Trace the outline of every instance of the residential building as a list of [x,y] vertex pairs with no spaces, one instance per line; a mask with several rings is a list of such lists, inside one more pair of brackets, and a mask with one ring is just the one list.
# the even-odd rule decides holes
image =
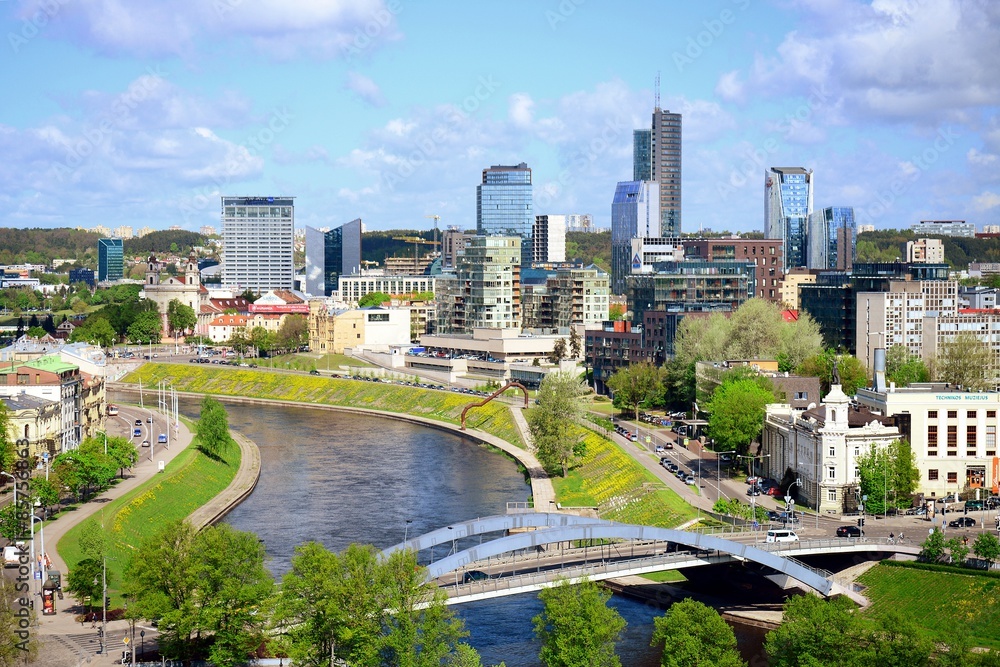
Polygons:
[[47,452],[51,458],[60,451],[59,447],[61,434],[61,409],[60,402],[23,393],[19,393],[0,399],[6,405],[8,412],[8,438],[11,442],[22,439],[27,440],[29,457],[40,458],[43,452]]
[[1000,289],[981,286],[964,286],[960,285],[958,293],[959,309],[986,310],[992,310],[998,308],[998,294],[1000,294]]
[[456,274],[441,274],[435,283],[438,306],[438,331],[444,333],[468,333],[477,328],[495,328],[520,330],[520,281],[521,237],[477,236],[472,238],[462,254],[458,256],[459,266]]
[[633,130],[633,181],[653,181],[652,130]]
[[639,237],[660,237],[660,206],[659,185],[652,181],[629,181],[618,183],[612,204],[612,263],[611,286],[613,293],[624,294],[626,277],[630,272],[634,259],[631,255],[632,239]]
[[223,259],[222,280],[223,284],[241,291],[247,289],[259,294],[271,289],[292,289],[294,284],[293,248],[294,236],[294,197],[233,197],[222,197],[222,220]]
[[755,289],[753,296],[775,303],[781,303],[781,284],[784,278],[784,243],[779,239],[737,239],[712,238],[708,239],[683,239],[685,261],[727,262],[731,261],[752,263],[755,267]]
[[808,247],[807,266],[811,269],[851,271],[856,255],[856,226],[853,207],[827,207],[810,215],[807,233]]
[[118,227],[113,230],[113,236],[120,239],[125,240],[132,239],[134,236],[134,232],[132,227],[127,225],[123,225]]
[[91,269],[80,268],[76,269],[71,269],[68,274],[68,280],[69,284],[84,283],[93,289],[95,286],[95,272]]
[[84,415],[81,414],[82,404],[82,376],[78,367],[64,362],[58,355],[48,355],[17,365],[0,369],[0,396],[9,397],[25,394],[59,403],[60,417],[60,427],[56,438],[55,453],[68,451],[77,447],[81,439]]
[[799,308],[799,286],[807,284],[815,284],[819,271],[802,268],[794,268],[785,274],[779,288],[781,301],[786,308],[797,311]]
[[814,176],[812,171],[801,167],[772,167],[765,172],[765,207],[764,236],[769,239],[782,239],[785,243],[785,264],[783,268],[787,272],[790,268],[808,266],[808,223],[813,211],[813,196]]
[[764,427],[761,436],[761,445],[755,462],[764,475],[780,480],[787,479],[800,480],[795,489],[796,502],[815,508],[822,514],[840,514],[856,509],[860,475],[857,459],[869,452],[872,445],[882,450],[901,437],[900,430],[867,408],[853,406],[839,385],[835,385],[820,404],[804,411],[787,404],[771,404],[766,406]]
[[532,236],[534,246],[532,261],[537,263],[554,262],[566,262],[566,215],[536,215]]
[[199,232],[202,236],[212,236],[216,235],[216,227],[209,225],[204,225],[200,227]]
[[225,343],[231,339],[236,332],[245,332],[250,318],[246,315],[232,315],[220,315],[212,319],[208,327],[207,335],[213,343]]
[[921,238],[914,241],[908,241],[906,244],[906,261],[909,263],[932,263],[941,264],[945,263],[944,246],[942,239],[935,239]]
[[543,285],[522,285],[522,325],[524,329],[549,330],[553,332],[562,332],[573,326],[580,325],[587,327],[599,325],[608,318],[610,302],[609,275],[594,266],[585,268],[561,269],[548,277]]
[[382,275],[362,274],[360,275],[341,275],[338,279],[338,295],[343,302],[355,304],[367,294],[380,292],[391,296],[435,293],[435,276],[425,275]]
[[566,214],[566,224],[567,232],[582,232],[591,233],[605,231],[594,226],[592,216],[588,214]]
[[457,265],[456,256],[463,251],[468,241],[474,234],[464,232],[457,226],[449,226],[442,234],[441,256],[443,269],[454,269]]
[[339,276],[359,273],[361,266],[362,240],[362,222],[360,218],[328,231],[306,226],[305,231],[305,275],[306,279],[305,292],[313,296],[328,296],[337,288]]
[[857,228],[857,234],[866,233],[870,233],[875,231],[874,225],[870,224],[860,224]]
[[520,247],[522,254],[520,265],[530,265],[533,247],[531,234],[534,221],[532,173],[525,162],[513,166],[495,165],[482,171],[482,182],[477,187],[477,234],[481,236],[518,236],[521,241]]
[[730,312],[756,294],[756,266],[748,261],[720,260],[686,260],[682,262],[664,262],[656,265],[656,273],[631,275],[626,280],[626,292],[633,322],[641,322],[645,311],[683,312],[695,310],[699,311]]
[[643,326],[626,320],[610,321],[606,319],[599,328],[586,330],[584,338],[585,363],[592,371],[593,388],[598,394],[607,395],[610,390],[607,384],[608,379],[619,369],[638,363],[653,363],[652,351],[643,345]]
[[682,229],[681,221],[682,167],[682,114],[660,109],[658,105],[654,110],[652,118],[651,143],[652,165],[652,180],[658,183],[659,214],[660,221],[655,233],[645,234],[649,236],[680,236]]
[[919,237],[928,236],[953,236],[973,238],[976,234],[975,224],[967,222],[963,220],[923,220],[918,223],[911,225],[911,231]]
[[98,281],[104,283],[120,281],[124,278],[124,262],[123,241],[119,238],[103,238],[98,241]]
[[1000,407],[1000,392],[972,392],[942,383],[921,383],[904,388],[874,389],[859,389],[856,398],[861,404],[883,415],[897,418],[902,438],[909,442],[920,474],[917,491],[931,497],[940,497],[967,490],[988,489],[995,495],[1000,489],[1000,459],[997,455],[997,412]]
[[428,274],[429,275],[436,258],[432,255],[426,254],[420,257],[405,256],[401,257],[386,257],[384,261],[384,274],[388,276],[402,276]]
[[1000,275],[1000,263],[992,262],[987,263],[981,262],[972,262],[969,266],[969,277],[980,278],[995,275]]

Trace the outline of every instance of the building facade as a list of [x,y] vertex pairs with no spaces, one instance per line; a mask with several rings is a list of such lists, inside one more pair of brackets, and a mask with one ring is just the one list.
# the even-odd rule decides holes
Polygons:
[[935,236],[956,236],[972,238],[976,235],[975,223],[969,223],[963,220],[923,220],[912,225],[911,230],[915,235],[920,236],[930,235]]
[[563,331],[573,326],[580,325],[587,327],[599,325],[608,318],[610,303],[609,275],[595,267],[559,270],[542,285],[522,285],[522,325],[524,329],[533,329]]
[[652,130],[641,129],[633,131],[633,181],[649,181],[653,180],[652,170],[653,166],[652,147]]
[[312,299],[309,303],[310,311],[309,315],[310,351],[328,354],[343,354],[347,348],[361,348],[375,350],[387,350],[393,346],[405,345],[411,343],[411,313],[409,308],[389,308],[377,307],[357,309],[332,309],[324,299]]
[[800,167],[772,167],[765,172],[765,206],[764,237],[771,239],[782,239],[785,243],[785,271],[795,267],[808,266],[808,224],[813,211],[813,171]]
[[223,249],[222,281],[225,286],[233,287],[240,291],[247,289],[260,293],[273,289],[294,289],[294,197],[222,197],[222,210],[221,214]]
[[660,228],[661,218],[659,209],[660,201],[658,183],[651,181],[618,182],[612,204],[612,262],[611,287],[615,294],[624,294],[626,276],[631,272],[634,259],[631,255],[632,239],[639,237],[661,237]]
[[530,265],[533,247],[531,234],[535,218],[533,208],[533,190],[531,169],[523,162],[513,166],[495,165],[482,171],[482,183],[477,186],[477,236],[516,236],[521,239],[522,265]]
[[908,241],[906,244],[906,261],[909,263],[936,263],[940,264],[945,262],[944,245],[942,239],[933,239],[921,238],[914,241]]
[[755,291],[753,296],[775,303],[781,303],[781,284],[784,278],[784,242],[779,239],[726,239],[687,239],[683,240],[685,261],[727,262],[731,261],[752,263],[755,267]]
[[442,333],[470,333],[476,328],[520,329],[520,281],[521,237],[477,236],[472,238],[462,254],[458,256],[459,265],[456,274],[442,274],[435,283],[438,306],[438,331]]
[[341,275],[338,279],[338,291],[340,299],[347,303],[356,303],[367,294],[380,292],[391,296],[400,295],[410,295],[424,293],[435,293],[435,276],[425,275],[364,275]]
[[103,238],[98,241],[98,282],[115,282],[124,279],[124,265],[123,242],[121,238]]
[[682,191],[682,115],[658,108],[653,111],[651,135],[652,179],[658,183],[659,212],[660,220],[659,228],[648,236],[679,236],[682,231],[681,217]]
[[170,302],[176,300],[183,305],[191,308],[196,317],[201,309],[202,293],[199,269],[196,255],[192,252],[185,263],[183,275],[173,276],[166,273],[164,265],[153,256],[148,257],[143,292],[144,297],[156,303],[161,320],[162,330],[165,334],[178,334],[178,338],[183,337],[187,332],[172,332],[167,315]]
[[532,236],[534,246],[532,261],[537,263],[556,262],[566,262],[566,215],[536,215]]
[[811,213],[807,232],[808,244],[807,266],[811,269],[851,271],[856,255],[856,226],[853,207],[828,207]]
[[345,275],[357,274],[361,268],[362,238],[362,222],[360,218],[328,231],[306,226],[305,231],[305,292],[312,296],[328,296],[337,288],[340,276]]

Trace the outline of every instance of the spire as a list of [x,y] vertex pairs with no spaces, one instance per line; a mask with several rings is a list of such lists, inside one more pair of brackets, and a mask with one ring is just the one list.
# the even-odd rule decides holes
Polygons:
[[660,112],[660,71],[658,71],[656,75],[654,88],[655,92],[654,103],[654,107],[656,112]]

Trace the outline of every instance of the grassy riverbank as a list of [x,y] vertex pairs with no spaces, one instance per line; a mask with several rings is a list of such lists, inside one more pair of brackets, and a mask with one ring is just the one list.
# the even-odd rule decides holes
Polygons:
[[876,615],[893,612],[915,621],[922,631],[935,642],[953,643],[959,630],[967,634],[971,645],[1000,650],[1000,637],[996,629],[1000,624],[1000,580],[974,574],[929,571],[912,568],[880,564],[862,575],[858,581],[868,587],[863,593],[873,602],[865,613]]
[[165,471],[127,494],[106,505],[102,510],[73,528],[58,542],[57,548],[60,555],[70,568],[84,558],[79,546],[79,539],[88,523],[103,523],[110,543],[107,565],[109,594],[115,607],[121,602],[118,596],[123,572],[132,553],[141,542],[169,522],[185,518],[225,489],[234,477],[240,465],[241,455],[239,448],[234,444],[225,461],[214,460],[197,450],[195,441],[166,465]]
[[[384,383],[376,383],[319,376],[271,372],[258,369],[222,368],[196,364],[144,364],[124,378],[125,382],[141,382],[146,386],[153,386],[162,379],[179,391],[229,396],[283,400],[302,405],[310,404],[373,409],[394,413],[410,414],[453,424],[459,424],[463,408],[471,402],[481,400],[464,394]],[[467,417],[467,426],[486,432],[523,448],[523,441],[506,404],[494,401],[482,407],[471,410]]]

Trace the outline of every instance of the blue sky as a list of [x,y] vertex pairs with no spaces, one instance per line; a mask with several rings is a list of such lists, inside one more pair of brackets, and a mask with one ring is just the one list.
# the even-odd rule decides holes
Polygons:
[[859,222],[899,229],[921,219],[967,219],[979,225],[1000,223],[1000,4],[989,0],[852,0],[653,2],[577,0],[512,0],[502,3],[372,0],[0,0],[0,78],[5,94],[0,102],[0,225],[17,227],[108,226],[217,226],[220,195],[293,195],[298,225],[335,226],[360,216],[369,229],[430,228],[429,214],[441,215],[441,225],[475,226],[475,189],[484,167],[525,161],[533,168],[537,213],[591,213],[599,226],[608,226],[616,181],[631,179],[632,129],[649,127],[658,71],[662,108],[683,113],[683,229],[761,230],[765,166],[805,166],[815,170],[815,206],[854,205]]

